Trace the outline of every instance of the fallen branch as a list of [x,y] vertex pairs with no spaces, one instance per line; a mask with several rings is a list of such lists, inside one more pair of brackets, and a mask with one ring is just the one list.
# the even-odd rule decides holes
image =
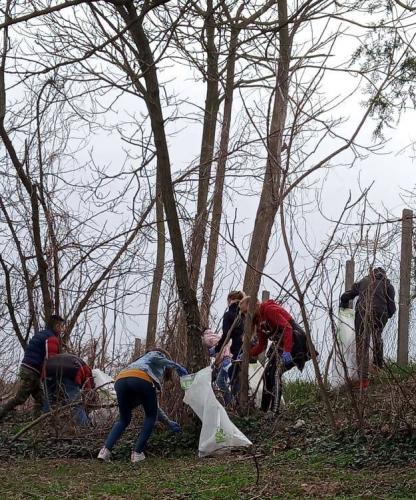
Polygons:
[[11,438],[11,442],[13,442],[26,432],[47,418],[63,412],[63,410],[79,405],[80,403],[79,401],[75,401],[68,404],[51,411],[43,414],[27,425],[17,433]]

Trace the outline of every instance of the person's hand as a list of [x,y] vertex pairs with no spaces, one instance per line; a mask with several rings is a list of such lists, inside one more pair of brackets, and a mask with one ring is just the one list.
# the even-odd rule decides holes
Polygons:
[[289,367],[293,362],[293,360],[292,356],[290,352],[283,352],[282,356],[282,360],[285,366],[285,367]]
[[174,421],[169,421],[168,424],[170,430],[175,433],[180,433],[182,430],[181,426],[176,422]]
[[215,357],[216,355],[215,346],[212,346],[212,347],[208,349],[208,350],[210,357]]
[[181,366],[180,366],[176,368],[176,370],[179,376],[181,377],[187,375],[188,375],[188,373],[187,369]]

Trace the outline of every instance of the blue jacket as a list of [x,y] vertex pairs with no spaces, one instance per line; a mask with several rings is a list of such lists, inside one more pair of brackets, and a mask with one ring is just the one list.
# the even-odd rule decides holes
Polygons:
[[160,387],[162,386],[164,374],[166,368],[182,368],[181,365],[170,360],[163,354],[157,351],[150,351],[133,362],[125,369],[138,369],[143,371],[147,373],[156,383]]
[[46,329],[48,330],[43,330],[35,334],[30,340],[21,363],[29,368],[41,373],[45,359],[47,359],[59,353],[60,347],[59,338],[52,330]]

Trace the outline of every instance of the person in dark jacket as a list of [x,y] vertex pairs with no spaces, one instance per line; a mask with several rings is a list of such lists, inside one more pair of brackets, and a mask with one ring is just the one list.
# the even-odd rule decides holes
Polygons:
[[94,381],[91,369],[82,359],[72,354],[64,353],[66,354],[59,354],[45,361],[45,378],[47,393],[47,399],[46,406],[48,410],[52,404],[59,403],[68,404],[80,401],[73,409],[74,416],[79,425],[85,426],[90,424],[85,408],[82,402],[82,390],[84,394],[94,389]]
[[383,365],[383,346],[382,333],[387,321],[396,313],[395,296],[395,291],[393,286],[387,278],[385,270],[381,266],[370,270],[368,275],[353,285],[351,289],[345,292],[341,295],[340,304],[341,308],[348,308],[348,302],[359,296],[355,307],[355,327],[357,364],[359,372],[360,388],[365,389],[368,387],[369,353],[370,339],[373,341],[373,364],[380,369]]
[[216,355],[218,359],[221,358],[220,354],[223,349],[224,343],[231,341],[230,351],[232,356],[232,365],[229,372],[231,391],[234,396],[238,395],[239,387],[239,382],[240,366],[238,359],[242,351],[244,327],[244,315],[240,314],[239,303],[245,296],[244,292],[240,291],[231,291],[227,297],[227,303],[228,307],[223,317],[222,326],[222,336],[210,354]]
[[45,360],[59,353],[60,349],[60,337],[64,331],[65,321],[63,318],[57,315],[52,315],[48,321],[45,329],[35,334],[31,339],[25,350],[24,356],[21,364],[19,376],[20,380],[18,389],[15,397],[8,401],[0,410],[0,420],[10,411],[17,406],[22,404],[31,396],[35,399],[34,416],[39,416],[43,405],[43,392],[41,382],[41,378]]

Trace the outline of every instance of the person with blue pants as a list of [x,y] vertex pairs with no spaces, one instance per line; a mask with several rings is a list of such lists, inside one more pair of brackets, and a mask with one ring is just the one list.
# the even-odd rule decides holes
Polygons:
[[188,374],[187,370],[179,364],[171,360],[167,352],[160,349],[154,349],[140,357],[119,373],[116,378],[115,387],[119,409],[119,419],[113,426],[105,442],[104,446],[100,451],[97,458],[104,461],[109,461],[111,457],[111,451],[131,421],[133,409],[141,405],[145,414],[144,422],[131,455],[132,464],[145,460],[144,449],[149,438],[152,433],[157,419],[168,425],[172,432],[180,432],[181,428],[177,423],[169,419],[163,411],[158,407],[157,396],[157,391],[160,391],[164,380],[168,380],[171,376],[171,372],[174,368],[180,377]]

